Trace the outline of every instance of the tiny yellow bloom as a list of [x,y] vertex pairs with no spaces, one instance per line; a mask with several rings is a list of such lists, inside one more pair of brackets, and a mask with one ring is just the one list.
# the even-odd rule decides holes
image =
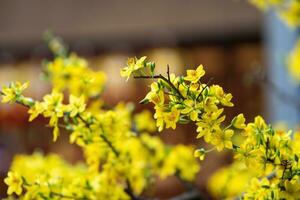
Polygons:
[[151,102],[155,104],[156,105],[162,105],[164,102],[164,94],[163,90],[160,89],[158,84],[157,82],[153,82],[151,85],[151,90],[146,96],[143,101],[146,100]]
[[10,195],[14,193],[17,193],[15,194],[20,195],[22,192],[22,187],[23,181],[21,176],[16,172],[14,172],[10,171],[9,173],[8,171],[8,177],[4,179],[4,181],[8,186],[7,194]]
[[219,131],[215,133],[214,134],[212,140],[212,145],[213,143],[216,147],[218,151],[222,151],[225,148],[232,149],[233,147],[233,146],[231,139],[232,135],[233,137],[234,131],[230,129],[228,129],[223,132],[224,131]]
[[121,69],[120,73],[122,77],[127,77],[126,81],[128,80],[132,73],[146,66],[146,65],[145,61],[147,57],[145,56],[142,57],[138,59],[136,58],[129,58],[127,62],[127,66]]
[[154,107],[155,111],[154,117],[156,120],[156,126],[158,127],[158,131],[161,132],[163,130],[164,126],[164,116],[163,107],[157,106]]
[[200,159],[201,161],[204,160],[206,153],[205,149],[201,148],[202,149],[196,149],[194,152],[194,157],[196,157]]
[[22,94],[25,89],[28,88],[29,84],[29,82],[22,84],[19,82],[13,82],[8,85],[10,86],[4,86],[2,90],[2,98],[1,102],[4,103],[13,103],[17,101],[17,100]]
[[185,108],[180,111],[182,112],[180,113],[189,115],[190,119],[193,121],[199,120],[198,119],[198,114],[201,112],[200,109],[202,106],[202,105],[197,103],[195,100],[187,99],[188,100],[184,100],[184,102],[183,102],[185,106]]
[[231,122],[232,126],[238,129],[244,129],[246,128],[245,119],[243,114],[239,114],[238,116],[234,117],[234,118]]
[[170,128],[170,126],[173,130],[174,129],[176,128],[176,124],[179,119],[180,113],[179,109],[178,111],[175,107],[173,107],[170,112],[165,112],[163,113],[164,119],[165,124],[166,122],[166,128]]
[[202,77],[205,75],[205,72],[203,68],[203,65],[199,65],[201,66],[198,66],[196,70],[187,70],[187,76],[184,77],[184,80],[189,81],[192,83],[197,83],[200,79]]
[[30,121],[34,120],[37,116],[45,111],[45,107],[44,103],[38,102],[36,101],[32,107],[28,110],[29,115],[30,113],[29,121]]
[[155,121],[154,120],[151,112],[147,110],[145,110],[140,113],[139,113],[134,116],[134,120],[136,127],[137,130],[140,131],[147,131],[152,132],[156,131]]
[[66,109],[70,112],[70,116],[73,117],[74,117],[78,114],[82,113],[85,110],[86,106],[84,96],[77,97],[73,95],[70,95],[70,103],[67,107]]

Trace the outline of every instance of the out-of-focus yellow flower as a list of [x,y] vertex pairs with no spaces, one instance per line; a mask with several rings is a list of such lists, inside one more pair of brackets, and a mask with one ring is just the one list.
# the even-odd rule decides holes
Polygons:
[[164,177],[168,176],[177,172],[178,172],[180,177],[184,180],[190,181],[196,179],[195,175],[197,174],[200,169],[200,167],[196,160],[195,161],[194,157],[184,155],[192,155],[194,150],[194,148],[190,146],[178,145],[174,147],[167,157],[163,160],[164,164],[161,172],[161,176]]
[[17,193],[15,194],[20,195],[22,192],[22,187],[23,181],[21,176],[16,172],[11,171],[9,172],[8,173],[8,177],[4,179],[4,181],[8,186],[7,194],[10,195],[14,193]]
[[88,64],[86,60],[77,56],[76,54],[72,53],[66,57],[56,57],[53,61],[46,63],[46,69],[47,71],[46,76],[51,82],[54,89],[60,92],[67,90],[72,94],[76,96],[95,97],[99,96],[103,90],[105,81],[106,81],[106,77],[104,73],[100,71],[94,71],[88,68]]
[[150,111],[146,110],[145,110],[140,113],[136,114],[134,117],[135,124],[138,131],[145,131],[154,132],[156,129],[155,122],[152,115]]
[[23,84],[19,82],[13,82],[8,85],[10,86],[4,86],[2,89],[2,98],[1,102],[4,103],[13,103],[17,101],[20,97],[25,89],[29,86],[29,82],[27,82]]
[[176,128],[176,124],[179,119],[180,111],[175,108],[176,107],[173,107],[170,112],[165,112],[163,113],[164,119],[165,125],[166,123],[166,128],[170,128],[170,126],[173,130],[174,129]]
[[29,121],[30,121],[34,120],[37,116],[44,112],[46,108],[45,109],[45,104],[41,102],[36,101],[32,107],[28,110],[28,112],[30,115]]
[[73,117],[74,117],[78,114],[82,113],[85,110],[86,106],[84,96],[77,97],[73,95],[70,95],[70,97],[69,101],[70,101],[69,105],[67,105],[66,110],[70,112],[70,116]]
[[196,149],[194,152],[194,157],[196,157],[200,159],[200,160],[204,160],[206,153],[205,149],[201,148],[202,149]]
[[219,169],[209,178],[208,185],[208,189],[213,196],[217,199],[234,199],[240,196],[242,196],[242,194],[247,188],[253,177],[256,176],[255,171],[251,170],[245,166],[242,162],[233,162],[231,165],[223,167]]
[[284,8],[279,11],[279,15],[286,21],[289,26],[294,27],[299,26],[300,24],[300,2],[296,0],[293,0],[289,2],[289,5],[285,5],[285,8]]
[[296,44],[293,50],[289,55],[287,61],[287,65],[290,76],[291,75],[295,82],[300,82],[300,58],[299,60],[300,54],[300,39]]

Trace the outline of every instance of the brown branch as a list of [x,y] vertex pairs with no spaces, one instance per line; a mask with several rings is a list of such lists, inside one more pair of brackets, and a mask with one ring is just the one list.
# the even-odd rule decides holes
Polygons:
[[169,65],[167,65],[167,75],[169,82],[170,80],[170,74],[169,69]]
[[159,75],[151,76],[147,76],[141,75],[143,76],[134,76],[135,79],[161,79],[167,83],[178,95],[182,100],[185,100],[184,96],[180,93],[180,92],[171,81],[167,78],[160,74]]
[[210,82],[215,78],[211,77],[204,88],[202,88],[202,89],[198,95],[196,99],[197,101],[205,89],[209,86]]
[[141,75],[137,76],[134,76],[134,79],[157,79],[161,78],[160,75],[149,76],[147,75]]
[[199,200],[204,199],[201,195],[198,190],[194,189],[194,190],[189,191],[181,194],[172,198],[169,199],[171,200],[192,200],[197,199]]

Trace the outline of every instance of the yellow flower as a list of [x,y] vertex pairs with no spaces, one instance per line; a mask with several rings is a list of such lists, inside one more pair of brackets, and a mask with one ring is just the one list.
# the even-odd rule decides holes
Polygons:
[[200,79],[201,77],[205,75],[205,72],[203,68],[203,65],[199,65],[201,66],[198,66],[196,70],[187,70],[187,76],[184,77],[184,80],[189,81],[192,83],[197,83]]
[[245,131],[246,129],[246,134],[250,136],[251,135],[258,138],[262,138],[264,134],[264,132],[267,130],[264,130],[268,127],[267,126],[264,120],[261,116],[256,116],[258,117],[255,117],[254,123],[248,123],[246,128]]
[[233,137],[234,131],[230,129],[227,129],[229,130],[215,132],[212,139],[212,145],[213,143],[216,147],[218,151],[220,151],[224,149],[224,147],[230,149],[234,148],[231,140],[232,135]]
[[70,116],[73,117],[74,117],[78,114],[82,113],[85,110],[86,106],[84,96],[77,97],[73,95],[70,95],[70,103],[67,107],[66,109],[70,112]]
[[[57,91],[52,91],[52,93],[48,95],[47,95],[43,98],[45,105],[46,109],[45,107],[44,116],[47,117],[62,117],[64,112],[64,107],[62,103],[63,99],[63,97],[62,93],[56,92]],[[50,126],[54,125],[52,124],[54,123],[50,123]]]
[[198,133],[197,138],[200,138],[204,136],[204,138],[206,142],[210,142],[212,138],[212,133],[221,131],[221,126],[220,128],[221,123],[225,120],[225,116],[221,116],[222,113],[224,109],[219,109],[218,111],[205,113],[202,117],[202,119],[196,123],[197,127],[197,130],[196,130],[199,134]]
[[196,149],[194,152],[194,157],[196,157],[200,159],[200,160],[204,160],[206,153],[205,149],[201,148],[202,149]]
[[29,115],[30,113],[29,121],[30,121],[34,120],[37,116],[45,111],[45,104],[40,102],[38,102],[36,101],[32,107],[28,110]]
[[170,128],[170,126],[173,130],[174,129],[176,128],[176,124],[179,119],[180,111],[178,110],[174,107],[173,107],[170,112],[165,112],[163,113],[164,119],[165,124],[166,122],[166,128]]
[[132,73],[146,66],[145,61],[147,57],[145,56],[142,57],[138,59],[136,58],[129,58],[127,62],[127,66],[121,69],[120,73],[122,77],[127,77],[126,81],[128,80]]
[[239,116],[234,117],[234,118],[231,122],[232,126],[238,129],[244,129],[246,128],[244,115],[242,114],[237,115]]
[[177,145],[176,146],[170,149],[168,155],[164,158],[163,163],[162,169],[160,173],[163,179],[164,178],[173,174],[176,173],[184,180],[191,181],[195,179],[197,174],[200,169],[200,167],[196,160],[191,156],[194,150],[195,149],[191,146]]
[[218,85],[212,85],[210,88],[210,94],[216,96],[216,97],[220,102],[222,105],[230,107],[234,105],[233,104],[231,101],[232,97],[232,94],[228,93],[226,93],[222,90],[224,89]]
[[197,104],[197,102],[193,100],[189,99],[185,100],[183,101],[185,102],[183,102],[185,106],[186,107],[182,110],[181,111],[182,114],[187,114],[193,122],[194,121],[198,120],[198,114],[200,113],[200,109],[202,106],[201,104]]
[[8,186],[7,194],[10,195],[14,193],[17,193],[15,194],[20,195],[22,192],[22,187],[23,181],[21,176],[16,172],[14,172],[10,171],[9,173],[8,171],[8,177],[4,179],[4,181]]
[[137,130],[139,131],[143,131],[145,130],[150,132],[154,132],[156,129],[155,122],[152,115],[150,111],[146,110],[145,110],[140,113],[134,116],[134,120],[136,127]]
[[53,141],[57,141],[56,140],[59,134],[58,122],[59,118],[63,117],[65,111],[65,107],[62,103],[63,99],[63,94],[58,92],[54,90],[51,94],[44,96],[43,100],[44,100],[45,111],[43,111],[44,118],[45,117],[50,117],[50,119],[49,123],[50,127],[54,127],[53,134]]
[[158,131],[161,132],[163,130],[164,126],[164,116],[163,107],[157,106],[154,107],[155,111],[154,117],[156,120],[156,126],[158,127]]
[[22,94],[25,89],[29,86],[29,82],[22,84],[19,82],[13,82],[8,85],[10,86],[4,86],[2,90],[2,98],[1,102],[4,103],[13,103],[17,101],[18,99]]
[[149,101],[155,104],[156,105],[162,105],[164,102],[164,93],[160,88],[158,83],[157,82],[153,82],[151,85],[151,90],[146,96],[142,102],[147,101],[147,102]]
[[145,99],[149,100],[151,102],[156,105],[162,105],[164,102],[164,95],[163,91],[159,91],[157,92],[150,92],[146,95]]

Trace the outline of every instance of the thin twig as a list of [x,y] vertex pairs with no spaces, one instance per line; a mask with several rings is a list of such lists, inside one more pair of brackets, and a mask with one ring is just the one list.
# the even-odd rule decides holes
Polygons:
[[196,99],[197,101],[205,89],[209,86],[210,82],[215,78],[211,77],[207,83],[205,87],[204,86],[198,95]]
[[149,76],[147,75],[140,75],[138,76],[134,76],[134,79],[156,79],[161,78],[160,75]]
[[172,200],[191,200],[196,199],[200,200],[204,198],[200,195],[200,194],[198,190],[194,189],[194,190],[189,191],[181,194],[172,198],[169,199]]
[[169,79],[163,76],[164,75],[158,74],[160,75],[150,76],[143,76],[145,75],[139,76],[134,76],[135,79],[150,79],[154,78],[155,79],[159,79],[159,78],[166,82],[178,95],[182,100],[186,99],[184,97],[180,92],[170,80],[167,80]]
[[170,80],[170,74],[169,69],[169,65],[167,65],[167,75],[169,82]]

